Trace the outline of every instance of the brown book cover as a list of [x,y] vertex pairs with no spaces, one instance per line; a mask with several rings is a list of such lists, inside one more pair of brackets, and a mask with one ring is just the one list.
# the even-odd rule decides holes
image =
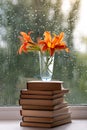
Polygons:
[[23,99],[54,99],[59,98],[64,96],[64,93],[58,93],[60,94],[48,95],[41,95],[29,94],[20,94],[20,98]]
[[67,89],[58,90],[54,91],[41,91],[37,90],[39,91],[35,90],[31,90],[23,89],[20,91],[20,94],[24,94],[28,95],[26,94],[31,95],[53,95],[62,93],[65,94],[69,92],[69,90]]
[[25,127],[37,127],[50,128],[57,126],[63,125],[64,124],[71,123],[71,118],[66,118],[68,119],[59,120],[55,122],[51,123],[37,123],[33,122],[31,123],[27,122],[23,122],[23,120],[20,124],[20,126]]
[[51,123],[61,120],[66,119],[71,117],[70,113],[67,113],[59,116],[53,117],[26,117],[26,116],[22,118],[22,121],[27,122],[36,122],[40,123],[38,122],[43,123]]
[[63,86],[63,81],[51,81],[47,82],[39,81],[28,81],[27,84],[27,89],[32,90],[47,90],[45,91],[50,90],[61,90]]
[[34,105],[47,106],[52,106],[63,102],[64,100],[64,98],[60,98],[56,99],[50,100],[45,99],[47,100],[41,99],[43,100],[39,99],[19,99],[19,104],[22,105]]
[[22,109],[29,110],[50,110],[48,111],[60,109],[64,107],[67,107],[69,105],[65,102],[61,103],[60,103],[54,106],[47,106],[33,105],[22,105]]
[[69,107],[65,107],[58,110],[50,111],[34,110],[22,110],[24,109],[20,110],[21,117],[22,116],[26,116],[39,117],[53,117],[61,115],[68,113],[69,113]]

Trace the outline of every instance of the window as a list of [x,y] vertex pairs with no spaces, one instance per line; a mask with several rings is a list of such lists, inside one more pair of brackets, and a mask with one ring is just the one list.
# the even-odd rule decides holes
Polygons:
[[87,27],[86,6],[86,0],[76,0],[74,1],[68,0],[17,0],[2,0],[4,1],[0,1],[0,106],[9,106],[18,105],[19,94],[20,90],[21,89],[26,87],[26,81],[30,80],[39,79],[40,79],[39,70],[38,54],[35,53],[23,54],[21,56],[17,54],[17,51],[20,44],[19,45],[19,41],[18,37],[21,30],[27,32],[31,30],[34,32],[32,35],[35,40],[38,36],[42,37],[43,32],[47,30],[57,34],[61,32],[62,30],[65,34],[65,40],[67,43],[70,49],[70,53],[68,55],[64,52],[55,55],[55,65],[54,70],[53,79],[57,80],[61,80],[64,81],[64,87],[69,89],[70,91],[66,98],[69,103],[72,104],[81,104],[79,105],[87,104],[87,79],[86,81],[87,73]]

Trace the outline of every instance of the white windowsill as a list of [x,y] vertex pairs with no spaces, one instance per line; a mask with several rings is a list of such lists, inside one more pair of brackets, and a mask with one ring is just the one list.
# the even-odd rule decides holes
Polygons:
[[20,120],[6,120],[8,121],[3,120],[5,121],[0,121],[0,130],[52,130],[50,129],[55,130],[87,130],[87,120],[72,120],[72,123],[70,123],[63,125],[52,128],[43,128],[29,127],[21,127],[20,124]]
[[[0,107],[0,130],[50,130],[50,127],[49,129],[47,128],[43,128],[27,127],[21,127],[20,124],[21,120],[20,111],[21,107]],[[56,127],[52,128],[52,130],[87,130],[87,106],[73,106],[70,108],[72,119],[72,123],[70,123]]]
[[[21,119],[20,112],[21,107],[0,107],[0,120],[20,120]],[[72,119],[87,119],[87,106],[72,106],[68,109],[70,109]]]

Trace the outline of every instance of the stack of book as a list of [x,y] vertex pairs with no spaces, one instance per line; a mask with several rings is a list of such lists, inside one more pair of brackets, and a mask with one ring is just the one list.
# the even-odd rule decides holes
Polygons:
[[48,128],[57,126],[65,124],[71,122],[71,114],[69,110],[69,107],[67,103],[64,98],[64,95],[70,91],[68,89],[63,89],[63,82],[61,81],[41,82],[43,81],[31,81],[27,82],[27,88],[20,91],[20,96],[19,103],[22,107],[22,110],[21,108],[20,113],[22,117],[22,122],[20,122],[21,127],[22,126],[43,127],[48,127]]

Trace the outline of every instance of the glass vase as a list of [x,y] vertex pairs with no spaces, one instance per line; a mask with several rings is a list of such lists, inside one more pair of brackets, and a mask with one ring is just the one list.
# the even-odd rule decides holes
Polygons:
[[40,76],[43,82],[44,81],[51,81],[52,79],[53,72],[54,60],[54,55],[52,56],[48,55],[50,54],[46,52],[41,53],[43,52],[39,52],[39,56],[40,68]]

